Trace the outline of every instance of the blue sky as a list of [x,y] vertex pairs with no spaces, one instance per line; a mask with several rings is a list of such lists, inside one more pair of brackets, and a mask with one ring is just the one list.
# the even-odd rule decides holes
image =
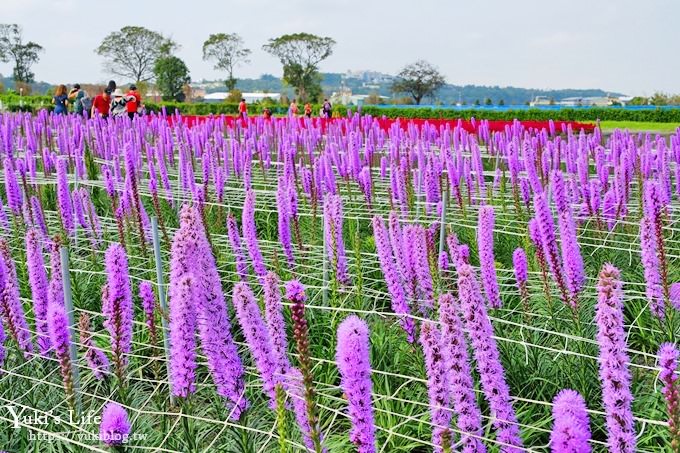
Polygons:
[[[528,0],[442,0],[438,1],[420,0],[224,0],[115,0],[1,0],[1,22],[22,24],[25,39],[35,41],[46,47],[40,62],[34,69],[37,79],[52,82],[92,82],[109,80],[109,74],[103,71],[102,59],[92,51],[107,33],[127,25],[140,25],[169,35],[183,46],[177,54],[187,62],[194,80],[224,78],[210,63],[201,60],[201,45],[210,33],[238,32],[253,51],[251,64],[238,69],[236,76],[257,77],[263,73],[281,74],[280,63],[260,49],[269,38],[282,34],[302,31],[334,37],[337,42],[334,54],[321,64],[321,70],[331,72],[364,69],[395,73],[405,64],[423,58],[438,66],[450,83],[461,84],[508,85],[531,88],[599,88],[637,95],[649,95],[656,91],[680,93],[680,28],[676,25],[680,12],[680,0],[571,0],[567,2]],[[0,63],[0,73],[11,74],[11,65]]]

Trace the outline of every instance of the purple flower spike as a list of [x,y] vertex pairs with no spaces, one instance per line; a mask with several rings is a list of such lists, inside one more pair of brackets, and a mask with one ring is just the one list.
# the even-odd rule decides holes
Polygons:
[[460,308],[454,297],[450,294],[444,294],[439,297],[440,317],[440,322],[442,326],[442,347],[447,358],[448,378],[451,395],[451,402],[453,409],[457,416],[456,423],[458,428],[461,432],[461,439],[462,453],[486,453],[486,448],[480,439],[483,435],[481,413],[477,405],[474,390],[474,382],[471,375],[468,350],[461,321],[459,316]]
[[195,374],[197,366],[196,357],[196,315],[194,306],[196,297],[195,280],[192,275],[186,274],[177,282],[173,280],[170,285],[170,371],[170,379],[173,396],[184,398],[195,392]]
[[505,445],[501,451],[511,453],[519,453],[522,449],[522,442],[515,412],[512,406],[509,389],[505,380],[504,373],[492,326],[487,313],[480,289],[472,268],[467,264],[462,264],[458,271],[458,281],[461,309],[476,362],[484,393],[494,417],[494,426],[497,432],[497,439]]
[[102,412],[99,434],[100,441],[109,446],[117,446],[127,443],[131,430],[131,425],[126,410],[121,406],[114,402],[109,402],[104,408]]
[[585,402],[580,394],[572,390],[566,389],[559,392],[554,399],[553,414],[554,424],[550,439],[551,451],[554,453],[590,453],[592,449],[589,443],[591,436],[589,425],[589,421]]
[[195,300],[197,323],[202,351],[205,356],[210,374],[217,388],[217,393],[228,400],[227,405],[233,420],[238,420],[248,404],[244,394],[243,367],[231,335],[231,325],[214,256],[207,239],[199,210],[194,206],[184,205],[180,214],[180,227],[173,238],[171,250],[170,281],[179,282],[184,275],[193,275],[196,281],[196,295]]
[[264,391],[270,398],[270,404],[272,408],[276,406],[276,399],[275,386],[280,380],[282,373],[277,360],[271,349],[271,341],[268,330],[262,318],[257,302],[251,289],[246,282],[240,282],[235,285],[233,292],[233,303],[244,335],[247,341],[248,347],[255,360],[256,367],[262,379]]
[[653,221],[647,217],[642,217],[640,225],[640,237],[641,259],[644,271],[646,297],[653,315],[660,319],[664,319],[665,313],[663,290],[657,252],[657,242],[656,240]]
[[449,426],[452,415],[449,407],[450,399],[448,373],[442,348],[441,335],[437,327],[433,322],[425,321],[421,327],[420,342],[424,352],[427,377],[427,382],[431,419],[431,423],[433,427],[432,442],[435,446],[434,452],[440,453],[446,449],[450,449],[449,445],[444,443],[450,442]]
[[379,260],[391,298],[392,310],[401,317],[400,321],[402,328],[406,331],[409,342],[413,342],[415,328],[413,319],[409,317],[410,311],[407,301],[405,291],[403,286],[393,258],[392,248],[389,242],[388,235],[383,219],[379,216],[373,217],[373,228],[376,247]]
[[43,258],[42,251],[43,250],[38,230],[32,228],[27,231],[26,238],[26,257],[28,274],[32,297],[36,328],[37,342],[41,355],[47,356],[50,346],[49,332],[47,326],[48,292],[48,278]]
[[266,268],[259,246],[255,221],[255,193],[249,189],[246,193],[242,214],[242,222],[243,234],[246,245],[251,258],[254,271],[258,277],[262,277],[267,273]]
[[369,354],[369,329],[365,322],[356,316],[351,315],[342,322],[338,328],[337,337],[336,362],[342,379],[341,386],[348,401],[348,410],[352,424],[349,438],[357,447],[358,453],[375,453],[375,433],[372,400],[371,368]]
[[288,345],[285,322],[283,315],[283,305],[281,301],[280,281],[275,272],[268,272],[264,279],[263,289],[264,295],[265,317],[271,341],[272,348],[278,362],[278,366],[283,372],[287,372],[291,365],[287,355],[288,351]]
[[60,367],[63,383],[67,398],[72,407],[74,402],[73,393],[73,378],[71,364],[70,347],[72,339],[70,338],[68,319],[63,305],[59,304],[50,304],[48,308],[48,316],[47,321],[50,334],[50,341]]
[[633,398],[630,388],[631,376],[628,367],[629,358],[625,351],[626,347],[623,313],[623,294],[619,270],[610,264],[605,264],[600,273],[597,287],[598,295],[595,320],[598,328],[597,338],[600,350],[599,371],[602,387],[602,392],[607,424],[609,451],[615,453],[631,453],[635,451],[636,440],[631,405]]
[[4,239],[0,239],[0,312],[11,334],[24,354],[25,358],[29,358],[33,350],[31,335],[20,298],[19,287],[15,265],[12,259],[8,245]]
[[247,279],[248,271],[247,262],[242,249],[241,241],[239,229],[234,216],[230,213],[227,219],[227,229],[229,241],[236,264],[236,269],[240,280],[244,281]]
[[70,235],[73,233],[75,227],[74,218],[73,205],[67,177],[67,169],[68,163],[66,159],[59,159],[57,162],[57,197],[60,217],[63,229]]
[[678,360],[680,357],[680,352],[673,343],[663,343],[658,351],[660,371],[659,378],[664,386],[662,391],[666,401],[668,416],[669,429],[671,440],[671,451],[677,451],[680,446],[680,390],[677,384],[678,377],[677,374]]
[[111,347],[117,376],[122,382],[125,378],[125,371],[128,361],[127,355],[131,352],[132,342],[132,330],[133,312],[132,295],[128,270],[128,262],[125,250],[120,244],[114,243],[107,249],[105,257],[105,264],[107,276],[107,296],[102,308],[102,312],[106,318],[104,325],[111,336]]
[[479,213],[477,235],[481,274],[484,289],[490,308],[500,308],[502,305],[498,286],[493,247],[493,234],[495,219],[493,206],[480,206]]
[[680,310],[680,282],[676,282],[671,285],[669,289],[669,299],[671,304],[676,310]]

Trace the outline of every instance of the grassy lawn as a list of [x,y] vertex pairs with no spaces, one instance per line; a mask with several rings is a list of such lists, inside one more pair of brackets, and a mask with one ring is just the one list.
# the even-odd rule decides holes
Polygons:
[[624,121],[601,121],[600,124],[602,130],[607,132],[616,129],[627,129],[631,131],[645,131],[665,133],[673,133],[680,125],[680,123],[666,123],[646,122]]

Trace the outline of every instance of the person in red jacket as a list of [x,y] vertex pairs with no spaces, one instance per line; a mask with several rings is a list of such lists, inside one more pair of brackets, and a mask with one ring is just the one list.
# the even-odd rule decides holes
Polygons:
[[142,106],[141,103],[141,96],[137,89],[136,85],[132,84],[129,89],[127,96],[130,100],[127,102],[126,107],[129,118],[133,119],[136,114],[138,114]]
[[246,102],[244,98],[242,98],[238,106],[239,116],[241,120],[245,121],[247,114],[247,106]]
[[97,114],[104,118],[108,118],[109,114],[110,105],[111,99],[110,95],[111,91],[107,88],[100,94],[95,97],[92,104],[91,114],[91,118],[94,118]]

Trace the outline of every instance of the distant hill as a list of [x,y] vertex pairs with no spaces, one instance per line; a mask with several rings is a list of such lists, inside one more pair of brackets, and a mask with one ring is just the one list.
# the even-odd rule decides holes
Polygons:
[[[40,81],[31,84],[32,94],[40,95],[49,93],[53,90],[55,85],[46,82]],[[15,83],[11,76],[10,77],[6,77],[0,74],[0,82],[4,87],[5,89],[9,89],[14,90],[15,86]]]
[[[602,89],[561,89],[547,90],[512,87],[446,84],[437,94],[436,99],[426,99],[423,103],[431,103],[454,104],[459,102],[470,105],[478,101],[483,104],[486,99],[490,99],[495,106],[502,100],[505,105],[518,105],[528,103],[537,96],[544,96],[550,99],[558,100],[568,97],[584,97],[621,96],[621,93],[610,92]],[[391,75],[368,71],[355,71],[346,73],[322,73],[322,88],[327,95],[340,91],[343,86],[351,90],[353,94],[377,94],[383,96],[393,97],[390,87],[394,79]],[[293,89],[285,86],[279,78],[270,74],[265,74],[257,79],[238,79],[237,88],[244,92],[260,91],[282,93],[293,95]],[[205,88],[208,93],[220,91],[225,91],[224,83],[217,81],[203,81],[197,84]]]

